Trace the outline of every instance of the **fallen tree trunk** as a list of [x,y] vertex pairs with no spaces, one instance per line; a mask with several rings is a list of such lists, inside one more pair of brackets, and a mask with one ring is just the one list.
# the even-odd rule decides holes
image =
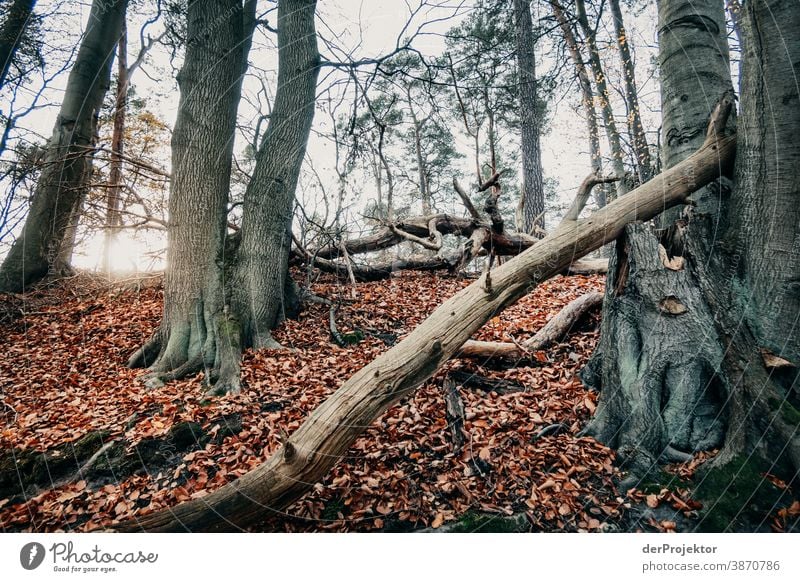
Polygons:
[[426,271],[444,270],[453,271],[458,261],[458,256],[447,257],[439,256],[430,257],[411,257],[407,259],[401,259],[380,263],[365,265],[351,263],[350,268],[345,264],[334,260],[318,258],[311,258],[307,259],[317,268],[324,272],[332,273],[340,277],[349,277],[351,271],[356,281],[369,282],[383,280],[391,277],[395,273],[405,270]]
[[505,342],[467,341],[457,353],[457,357],[520,359],[527,357],[533,352],[543,349],[560,340],[567,334],[574,324],[578,322],[583,315],[593,308],[601,305],[603,300],[603,294],[598,292],[590,292],[572,301],[547,322],[534,336],[520,344]]
[[[426,257],[412,257],[379,263],[369,264],[360,264],[351,262],[349,266],[339,261],[314,257],[310,255],[306,256],[301,252],[295,252],[296,259],[303,263],[308,262],[323,272],[330,273],[343,278],[348,278],[351,272],[357,282],[373,282],[387,279],[399,272],[406,270],[425,272],[445,270],[451,272],[456,271],[460,258],[458,253],[448,256],[437,255]],[[563,273],[567,275],[581,275],[606,274],[608,270],[608,259],[591,259],[574,261]]]
[[609,262],[607,258],[603,258],[599,259],[584,259],[573,262],[567,270],[567,274],[574,275],[581,275],[604,274],[608,273],[608,266]]
[[[438,250],[431,236],[431,223],[435,224],[435,230],[441,235],[458,235],[469,238],[477,231],[493,228],[491,223],[470,218],[461,218],[446,214],[436,214],[408,218],[383,227],[371,235],[345,241],[344,247],[349,255],[354,255],[383,250],[408,240],[421,244],[426,241],[424,245],[431,249]],[[538,240],[522,233],[494,232],[490,240],[486,241],[484,248],[491,246],[497,255],[516,255],[534,245]],[[342,256],[342,248],[336,243],[308,252],[321,259],[330,259]]]
[[310,415],[306,420],[267,461],[252,471],[203,498],[189,501],[116,526],[118,530],[172,531],[231,530],[256,524],[271,512],[283,510],[308,491],[338,462],[360,434],[381,414],[428,379],[489,319],[530,291],[532,287],[567,268],[574,259],[585,255],[619,236],[626,224],[638,220],[648,220],[671,206],[688,202],[689,195],[731,168],[736,146],[735,136],[721,137],[730,107],[716,108],[706,142],[695,154],[587,218],[567,228],[559,228],[527,251],[493,270],[485,272],[479,279],[446,301],[402,341],[356,373]]

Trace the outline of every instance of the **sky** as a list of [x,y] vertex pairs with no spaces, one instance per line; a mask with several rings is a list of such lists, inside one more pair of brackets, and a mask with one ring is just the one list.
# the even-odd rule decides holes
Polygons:
[[[443,33],[457,23],[470,7],[470,2],[458,0],[434,0],[437,5],[421,10],[409,21],[410,11],[417,7],[417,0],[380,0],[374,1],[326,0],[318,4],[317,28],[322,39],[318,44],[324,59],[339,60],[349,53],[356,59],[380,56],[392,51],[406,34],[417,32],[414,47],[428,55],[440,54],[444,46]],[[588,143],[576,84],[564,84],[551,103],[551,122],[542,140],[542,159],[545,176],[557,180],[559,196],[568,202],[589,170]],[[261,30],[254,39],[250,60],[252,69],[245,82],[239,120],[245,130],[238,135],[235,150],[240,156],[259,112],[274,97],[276,61],[275,37]],[[650,6],[638,14],[629,16],[626,24],[634,51],[645,123],[653,144],[658,130],[658,86],[652,62],[656,47],[655,6]],[[174,67],[179,67],[180,61],[171,62],[166,48],[156,46],[149,54],[146,62],[131,80],[137,94],[148,97],[149,105],[171,128],[177,112],[179,94],[174,79]],[[114,266],[120,270],[162,268],[162,261],[153,261],[150,252],[164,245],[163,234],[155,232],[139,241],[122,237],[113,253]],[[323,136],[330,128],[330,118],[318,112],[308,147],[307,157],[326,182],[335,183],[333,144]],[[50,134],[66,78],[64,73],[44,92],[42,101],[55,105],[37,111],[23,120],[21,129],[33,131],[44,137]],[[102,239],[100,235],[83,243],[76,254],[75,263],[79,268],[96,269],[100,263]],[[77,33],[88,16],[90,1],[69,1],[74,16],[60,24],[72,33],[61,42],[78,42]],[[138,29],[146,16],[146,9],[129,13],[129,60],[137,54],[139,47]],[[349,195],[350,215],[355,217],[374,193],[368,186]],[[538,71],[545,71],[555,65],[547,55],[550,51],[550,41],[542,38],[536,46]],[[603,50],[607,75],[614,81],[618,74],[618,58],[615,48]],[[320,73],[320,95],[344,73],[327,68]],[[534,2],[534,22],[547,16],[547,4]],[[619,99],[614,103],[620,129],[624,128],[624,104]],[[613,32],[609,21],[603,23],[607,30],[599,34],[600,39],[613,39]],[[56,0],[39,0],[39,10],[47,10]],[[457,136],[458,147],[467,149],[465,137]],[[573,70],[571,65],[561,69],[570,77]],[[159,34],[159,24],[150,29],[151,34]],[[268,15],[273,25],[275,16]],[[342,48],[339,52],[330,45]]]

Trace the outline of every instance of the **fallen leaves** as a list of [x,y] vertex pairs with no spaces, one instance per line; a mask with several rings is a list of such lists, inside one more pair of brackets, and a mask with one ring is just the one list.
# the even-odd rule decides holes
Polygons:
[[[264,462],[313,410],[353,373],[387,349],[387,341],[403,338],[442,301],[467,285],[463,279],[406,273],[393,280],[360,285],[358,297],[353,301],[346,286],[328,281],[314,285],[313,292],[343,302],[336,319],[342,333],[363,330],[365,340],[343,349],[330,343],[325,306],[313,305],[295,321],[287,321],[274,335],[289,351],[246,352],[242,368],[243,394],[207,401],[195,377],[147,393],[135,378],[141,372],[125,368],[125,358],[153,332],[161,314],[161,289],[156,285],[140,287],[55,287],[25,298],[29,315],[5,324],[1,347],[10,355],[0,362],[0,391],[17,412],[17,421],[0,425],[1,446],[43,450],[103,428],[133,444],[166,434],[177,422],[198,422],[212,440],[164,466],[118,482],[65,484],[25,499],[0,499],[0,520],[3,530],[52,531],[96,529],[186,500],[200,498]],[[625,501],[614,492],[613,452],[591,439],[574,437],[596,406],[596,395],[585,390],[576,375],[595,346],[597,316],[574,330],[567,341],[535,354],[538,365],[494,371],[474,361],[451,360],[432,381],[376,419],[323,481],[280,516],[269,517],[257,528],[263,531],[356,531],[437,528],[473,509],[505,515],[526,511],[533,529],[543,531],[597,531],[621,517]],[[590,290],[602,290],[602,277],[556,277],[490,321],[474,338],[498,342],[531,336],[566,303]],[[452,368],[526,385],[526,391],[503,394],[460,388],[465,407],[464,431],[468,441],[460,455],[453,454],[439,383]],[[533,439],[543,427],[560,423],[565,429]]]

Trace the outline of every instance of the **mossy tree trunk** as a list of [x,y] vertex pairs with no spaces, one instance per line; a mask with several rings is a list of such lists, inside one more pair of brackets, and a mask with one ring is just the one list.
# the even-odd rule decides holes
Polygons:
[[[760,487],[764,480],[750,470],[774,472],[791,481],[800,469],[797,404],[798,324],[800,317],[800,269],[797,244],[800,239],[800,182],[797,171],[800,152],[795,130],[800,124],[799,93],[791,72],[800,60],[800,13],[781,0],[755,0],[748,2],[742,22],[745,41],[735,183],[721,180],[699,193],[696,210],[684,213],[659,234],[644,224],[628,227],[610,264],[599,349],[583,376],[587,383],[602,388],[598,409],[586,432],[617,448],[631,475],[623,484],[630,487],[657,470],[658,461],[683,459],[695,451],[722,448],[707,470],[710,476],[735,464],[732,480]],[[666,168],[679,162],[698,138],[699,110],[729,83],[722,1],[666,0],[660,4],[660,43]],[[744,511],[756,490],[742,493],[737,511]],[[727,492],[704,488],[702,495],[725,496]]]
[[178,114],[172,137],[172,164],[164,312],[160,327],[152,339],[131,358],[131,366],[149,366],[157,381],[175,378],[214,365],[217,354],[217,314],[222,312],[225,302],[223,281],[227,207],[236,116],[240,97],[243,26],[243,14],[241,0],[198,0],[188,5],[186,54],[178,80],[181,95]]

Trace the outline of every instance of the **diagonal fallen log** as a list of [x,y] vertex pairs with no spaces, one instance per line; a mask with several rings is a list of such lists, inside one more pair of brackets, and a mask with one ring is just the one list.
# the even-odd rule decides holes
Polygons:
[[735,136],[723,137],[723,130],[732,102],[724,101],[714,109],[706,143],[687,159],[569,228],[559,228],[525,252],[483,276],[442,304],[405,339],[356,373],[310,415],[306,420],[267,461],[252,471],[203,498],[189,501],[116,526],[118,530],[172,531],[231,530],[256,524],[271,512],[282,510],[308,491],[338,462],[360,434],[382,413],[429,378],[489,319],[520,298],[534,286],[567,268],[572,261],[618,237],[625,225],[636,220],[648,220],[667,208],[689,201],[688,196],[732,168],[736,144]]
[[532,352],[543,349],[563,338],[577,321],[589,310],[602,304],[604,294],[597,292],[589,292],[570,302],[552,318],[532,337],[518,345],[511,342],[467,341],[457,353],[457,357],[521,359],[526,357]]

